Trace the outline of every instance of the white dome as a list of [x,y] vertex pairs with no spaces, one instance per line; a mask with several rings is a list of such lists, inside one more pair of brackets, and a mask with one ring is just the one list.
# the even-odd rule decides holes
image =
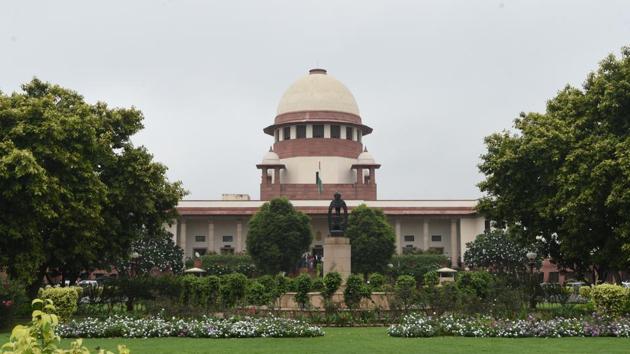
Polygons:
[[290,112],[313,111],[331,111],[349,113],[359,116],[359,110],[353,95],[346,86],[332,76],[326,74],[326,70],[320,69],[311,69],[309,74],[294,82],[283,95],[278,106],[277,113],[279,115]]
[[274,152],[272,151],[268,151],[264,156],[261,164],[266,165],[280,164],[279,156]]
[[376,164],[374,157],[366,150],[360,154],[357,159],[357,164],[361,164],[365,165],[372,164]]

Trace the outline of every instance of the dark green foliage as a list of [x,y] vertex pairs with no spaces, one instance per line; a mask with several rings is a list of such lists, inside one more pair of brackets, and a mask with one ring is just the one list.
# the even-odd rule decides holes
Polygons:
[[[202,268],[207,271],[207,275],[223,275],[233,273],[239,273],[244,274],[250,278],[257,275],[256,268],[250,255],[226,255],[212,254],[210,255],[205,255],[201,257],[202,264]],[[192,260],[187,261],[187,266],[192,266]]]
[[257,281],[252,281],[248,286],[246,298],[249,305],[254,305],[258,306],[267,305],[271,299],[270,294],[267,290],[264,285]]
[[486,269],[491,272],[512,274],[523,273],[527,271],[528,260],[526,256],[528,249],[520,245],[507,233],[502,230],[494,230],[490,232],[476,236],[475,240],[466,244],[468,248],[464,255],[464,261],[466,265],[472,268]]
[[397,255],[392,258],[391,263],[394,267],[389,270],[392,277],[396,278],[401,275],[409,275],[414,277],[417,283],[422,284],[424,281],[424,275],[428,272],[436,270],[444,266],[449,262],[445,255],[439,254],[424,253],[421,254]]
[[317,277],[313,279],[312,286],[312,291],[317,292],[321,292],[325,289],[325,285],[322,277]]
[[396,299],[402,306],[404,310],[407,310],[413,302],[415,297],[416,287],[416,282],[413,276],[406,275],[402,275],[397,278],[395,289],[395,295]]
[[0,278],[0,330],[12,324],[14,317],[21,307],[25,307],[25,305],[29,304],[29,300],[25,292],[25,286],[17,281],[11,281],[4,279],[4,280]]
[[439,275],[437,271],[436,270],[432,270],[430,271],[425,273],[423,277],[423,285],[428,286],[433,286],[438,285],[439,281]]
[[351,274],[346,281],[346,286],[344,290],[344,302],[349,309],[355,309],[359,307],[361,299],[370,297],[371,291],[368,286],[364,283],[363,279],[360,275]]
[[233,273],[221,277],[220,293],[223,304],[225,307],[229,308],[233,307],[242,302],[245,298],[247,288],[248,280],[246,276],[242,274],[238,273]]
[[483,300],[488,299],[492,293],[492,291],[495,287],[495,277],[490,273],[483,271],[476,272],[463,272],[457,273],[456,282],[459,289],[472,294]]
[[304,273],[295,278],[296,289],[295,300],[299,304],[301,308],[305,308],[310,304],[309,299],[308,292],[310,292],[312,287],[312,282],[311,278],[308,274]]
[[175,206],[185,193],[179,183],[169,183],[166,177],[166,167],[153,161],[151,154],[143,147],[137,147],[132,144],[132,136],[142,129],[143,114],[136,109],[110,108],[104,103],[88,104],[78,93],[34,79],[22,86],[23,92],[6,95],[0,93],[0,242],[0,268],[4,269],[12,279],[20,279],[32,285],[28,288],[32,296],[38,288],[47,271],[56,270],[72,283],[83,270],[115,265],[129,257],[131,245],[144,234],[154,235],[176,215]]
[[382,274],[378,273],[371,273],[369,277],[369,285],[372,291],[375,292],[379,292],[384,290],[384,287],[386,283],[386,279],[385,278]]
[[259,270],[266,274],[275,274],[282,271],[287,272],[294,270],[302,254],[307,251],[312,241],[312,237],[309,217],[303,213],[296,211],[291,203],[285,198],[277,198],[263,204],[256,214],[250,219],[247,240],[247,250]]
[[387,221],[381,209],[372,209],[363,204],[351,210],[353,211],[349,214],[346,236],[350,238],[352,248],[351,263],[353,273],[361,273],[366,275],[372,272],[384,272],[392,257],[395,251],[395,234],[393,229]]
[[324,290],[321,292],[325,299],[330,300],[336,291],[338,290],[342,283],[342,278],[338,272],[328,272],[324,277]]
[[619,58],[610,55],[600,62],[599,68],[587,76],[582,88],[567,86],[548,102],[545,113],[522,113],[514,122],[514,132],[505,131],[488,136],[485,140],[487,150],[479,167],[486,179],[478,185],[486,196],[480,200],[479,210],[512,231],[522,245],[538,243],[542,250],[540,254],[550,255],[561,266],[569,267],[578,273],[590,271],[592,265],[601,279],[615,271],[627,269],[630,265],[630,133],[630,96],[627,91],[630,78],[630,47],[623,47]]

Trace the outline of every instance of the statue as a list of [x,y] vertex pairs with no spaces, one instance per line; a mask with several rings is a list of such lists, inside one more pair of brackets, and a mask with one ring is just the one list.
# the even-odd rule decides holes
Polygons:
[[[328,221],[330,236],[343,236],[346,229],[348,216],[347,215],[347,207],[345,201],[341,199],[341,195],[338,191],[334,194],[334,198],[331,202],[328,211]],[[343,209],[343,215],[340,213]]]

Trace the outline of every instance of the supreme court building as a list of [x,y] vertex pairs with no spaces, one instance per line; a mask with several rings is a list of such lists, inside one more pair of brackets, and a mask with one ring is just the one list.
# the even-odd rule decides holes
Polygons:
[[[309,73],[292,84],[281,98],[273,124],[263,128],[263,132],[273,138],[273,146],[256,166],[261,172],[259,200],[252,200],[246,195],[224,195],[222,200],[183,200],[178,205],[179,218],[169,229],[178,244],[184,249],[186,258],[198,253],[245,253],[248,220],[264,202],[279,196],[286,196],[297,209],[309,215],[312,219],[313,243],[310,250],[315,254],[322,254],[324,239],[328,235],[327,211],[334,192],[339,191],[350,209],[361,204],[382,209],[395,230],[397,253],[402,253],[404,248],[433,249],[448,255],[454,267],[459,264],[466,249],[466,243],[471,241],[486,228],[486,220],[475,212],[476,200],[379,200],[377,190],[377,172],[381,165],[364,147],[363,141],[373,130],[362,121],[357,104],[351,92],[339,81],[322,69],[312,69]],[[322,185],[315,184],[317,174]]]

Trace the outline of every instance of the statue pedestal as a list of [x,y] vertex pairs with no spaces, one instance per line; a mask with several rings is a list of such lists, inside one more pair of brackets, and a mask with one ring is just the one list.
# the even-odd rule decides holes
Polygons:
[[341,275],[343,284],[345,284],[347,278],[351,273],[351,247],[349,238],[345,237],[329,237],[324,240],[324,248],[323,271],[324,275],[330,272],[337,272]]

